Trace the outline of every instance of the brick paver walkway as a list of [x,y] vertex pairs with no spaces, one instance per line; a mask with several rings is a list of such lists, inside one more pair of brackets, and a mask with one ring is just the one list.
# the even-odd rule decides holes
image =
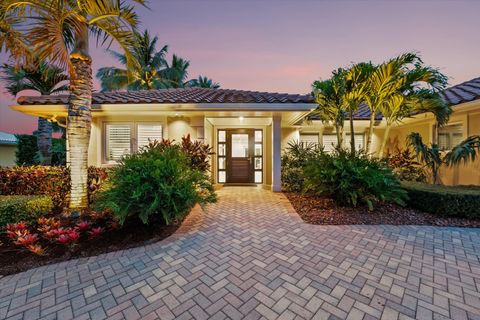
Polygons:
[[44,267],[0,279],[0,319],[99,319],[103,318],[116,319],[327,319],[480,319],[480,230],[415,226],[317,226],[305,224],[294,212],[284,196],[255,188],[233,187],[220,190],[220,201],[202,214],[193,214],[179,232],[167,240],[148,246]]

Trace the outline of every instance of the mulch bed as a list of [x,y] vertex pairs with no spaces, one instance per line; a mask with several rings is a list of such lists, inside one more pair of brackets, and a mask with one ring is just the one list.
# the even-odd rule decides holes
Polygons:
[[311,224],[324,225],[377,225],[381,224],[396,225],[421,225],[444,226],[480,227],[480,219],[471,219],[439,216],[409,208],[404,208],[396,205],[388,204],[377,205],[373,211],[369,211],[367,206],[351,207],[343,207],[336,205],[332,199],[299,194],[297,193],[284,193],[291,203],[296,211],[304,221]]
[[4,234],[0,234],[0,275],[6,275],[20,272],[44,265],[60,262],[77,258],[93,256],[114,251],[132,248],[153,243],[169,237],[178,229],[181,224],[180,222],[167,226],[155,224],[145,225],[140,222],[127,224],[120,229],[105,232],[103,235],[92,239],[84,239],[80,241],[71,249],[66,246],[58,245],[54,245],[46,246],[47,252],[42,256],[36,255],[19,246],[13,244]]

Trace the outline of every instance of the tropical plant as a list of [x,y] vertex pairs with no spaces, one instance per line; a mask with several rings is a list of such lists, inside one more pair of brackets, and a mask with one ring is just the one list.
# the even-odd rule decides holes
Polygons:
[[145,224],[153,222],[168,224],[181,219],[187,214],[189,209],[197,203],[204,204],[215,201],[215,195],[213,187],[206,173],[190,168],[189,159],[181,149],[179,145],[173,145],[160,147],[158,146],[148,147],[141,152],[126,156],[112,171],[110,179],[111,186],[100,198],[99,204],[101,208],[107,208],[111,209],[122,225],[129,219],[139,219]]
[[332,197],[340,205],[356,206],[359,204],[366,204],[371,211],[377,202],[392,202],[403,206],[407,197],[398,180],[392,171],[384,162],[377,159],[368,157],[364,152],[357,152],[353,154],[349,151],[338,148],[334,152],[330,153],[322,152],[308,162],[304,169],[305,183],[305,191],[316,195]]
[[157,36],[152,37],[147,29],[142,33],[135,33],[136,41],[130,46],[129,50],[138,62],[138,64],[135,64],[130,71],[130,77],[127,68],[127,59],[126,55],[112,50],[107,50],[126,68],[108,67],[102,67],[97,72],[96,77],[100,80],[102,91],[108,91],[124,89],[133,90],[144,90],[164,88],[168,87],[169,83],[162,78],[161,70],[166,68],[167,63],[165,59],[168,49],[167,45],[163,46],[160,50],[156,49],[158,38]]
[[188,69],[190,65],[190,61],[187,60],[180,57],[173,53],[172,59],[170,63],[166,62],[166,68],[161,71],[161,75],[165,80],[169,88],[182,88],[187,86]]
[[295,192],[299,192],[303,190],[305,177],[304,177],[303,170],[308,161],[322,150],[318,148],[312,143],[308,144],[302,143],[299,141],[288,142],[287,147],[281,158],[281,174],[282,186],[286,191]]
[[393,153],[389,155],[386,159],[388,165],[393,171],[400,181],[407,181],[426,182],[427,177],[423,165],[417,160],[417,156],[413,153],[411,148],[401,149],[397,147]]
[[340,68],[332,72],[332,76],[330,79],[322,81],[315,81],[312,85],[313,91],[313,95],[318,106],[312,113],[312,115],[316,115],[325,123],[333,123],[336,132],[337,140],[337,146],[343,146],[343,139],[344,125],[347,108],[345,97],[346,84],[345,81],[345,70]]
[[188,81],[187,80],[186,86],[191,87],[209,88],[216,89],[220,88],[220,84],[205,76],[200,76],[196,79],[192,79]]
[[[14,97],[19,93],[25,90],[33,90],[43,95],[48,95],[66,91],[68,90],[68,86],[66,82],[69,78],[64,74],[62,69],[43,61],[39,61],[34,64],[26,65],[3,64],[0,68],[3,74],[1,78],[4,81],[6,90]],[[38,117],[37,144],[40,156],[40,161],[42,164],[49,165],[52,163],[52,123],[45,118]]]
[[478,152],[480,152],[480,136],[477,135],[471,136],[464,140],[447,152],[443,152],[437,144],[433,143],[429,145],[425,144],[420,134],[412,131],[407,137],[407,145],[413,148],[419,160],[424,163],[427,168],[431,171],[432,177],[432,182],[435,184],[441,184],[439,177],[439,171],[442,165],[452,166],[456,166],[462,163],[467,163],[470,161],[475,161]]
[[[28,54],[25,50],[15,49],[16,42],[33,50],[40,60],[47,60],[68,70],[70,82],[70,94],[68,106],[68,124],[67,133],[69,144],[69,160],[71,179],[70,209],[80,209],[88,206],[87,185],[87,163],[91,126],[92,70],[92,60],[89,53],[89,35],[97,36],[101,43],[105,43],[110,39],[115,40],[126,53],[126,59],[129,65],[133,65],[134,60],[129,51],[135,39],[133,31],[137,24],[137,17],[134,6],[127,1],[105,0],[66,1],[62,0],[32,0],[28,1],[14,0],[5,0],[0,3],[0,44],[11,53],[14,58],[18,58]],[[144,5],[146,0],[132,0],[131,3]]]
[[438,91],[444,88],[447,83],[447,78],[436,69],[424,65],[419,56],[413,53],[406,53],[388,61],[375,68],[375,70],[369,78],[367,82],[367,90],[366,101],[371,109],[372,117],[370,120],[370,129],[368,139],[368,147],[371,148],[371,137],[373,134],[373,128],[374,116],[377,112],[381,112],[386,122],[386,126],[379,153],[379,157],[382,159],[389,136],[392,125],[415,113],[424,112],[431,112],[435,115],[438,125],[442,125],[448,122],[451,109],[438,94]]

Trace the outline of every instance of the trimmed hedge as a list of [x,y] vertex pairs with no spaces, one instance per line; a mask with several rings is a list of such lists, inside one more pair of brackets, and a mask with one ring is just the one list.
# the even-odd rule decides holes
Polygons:
[[415,208],[431,213],[447,216],[453,216],[471,218],[480,218],[480,186],[451,186],[435,185],[416,182],[409,182],[403,181],[402,186],[408,193],[409,198],[408,203],[409,206]]
[[0,228],[10,223],[16,223],[20,221],[34,222],[38,217],[52,213],[53,205],[52,199],[48,196],[29,196],[18,195],[14,196],[0,196]]

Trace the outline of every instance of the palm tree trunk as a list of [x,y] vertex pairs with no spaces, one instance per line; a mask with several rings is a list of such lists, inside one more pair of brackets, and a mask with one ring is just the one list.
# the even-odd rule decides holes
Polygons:
[[337,125],[335,125],[336,134],[337,138],[337,146],[340,147],[343,145],[343,131],[341,126]]
[[373,129],[375,120],[376,112],[375,113],[372,109],[370,118],[369,129],[367,137],[366,145],[365,150],[367,153],[368,154],[372,154],[371,147],[373,135]]
[[381,147],[379,151],[379,158],[382,159],[384,154],[384,151],[386,147],[386,144],[388,140],[390,132],[391,126],[391,125],[387,123]]
[[350,110],[349,118],[350,122],[350,138],[351,154],[354,155],[355,153],[355,146],[354,129],[353,111],[354,110]]
[[70,209],[74,210],[85,209],[88,205],[87,175],[88,173],[88,150],[91,128],[92,71],[91,60],[88,54],[88,26],[85,25],[83,30],[78,30],[76,36],[76,46],[70,57],[71,64],[73,69],[71,73],[67,131],[68,143],[69,163],[71,182],[70,205]]
[[51,165],[52,157],[52,124],[45,118],[38,117],[38,129],[37,144],[38,148],[41,158],[41,163],[44,165]]

